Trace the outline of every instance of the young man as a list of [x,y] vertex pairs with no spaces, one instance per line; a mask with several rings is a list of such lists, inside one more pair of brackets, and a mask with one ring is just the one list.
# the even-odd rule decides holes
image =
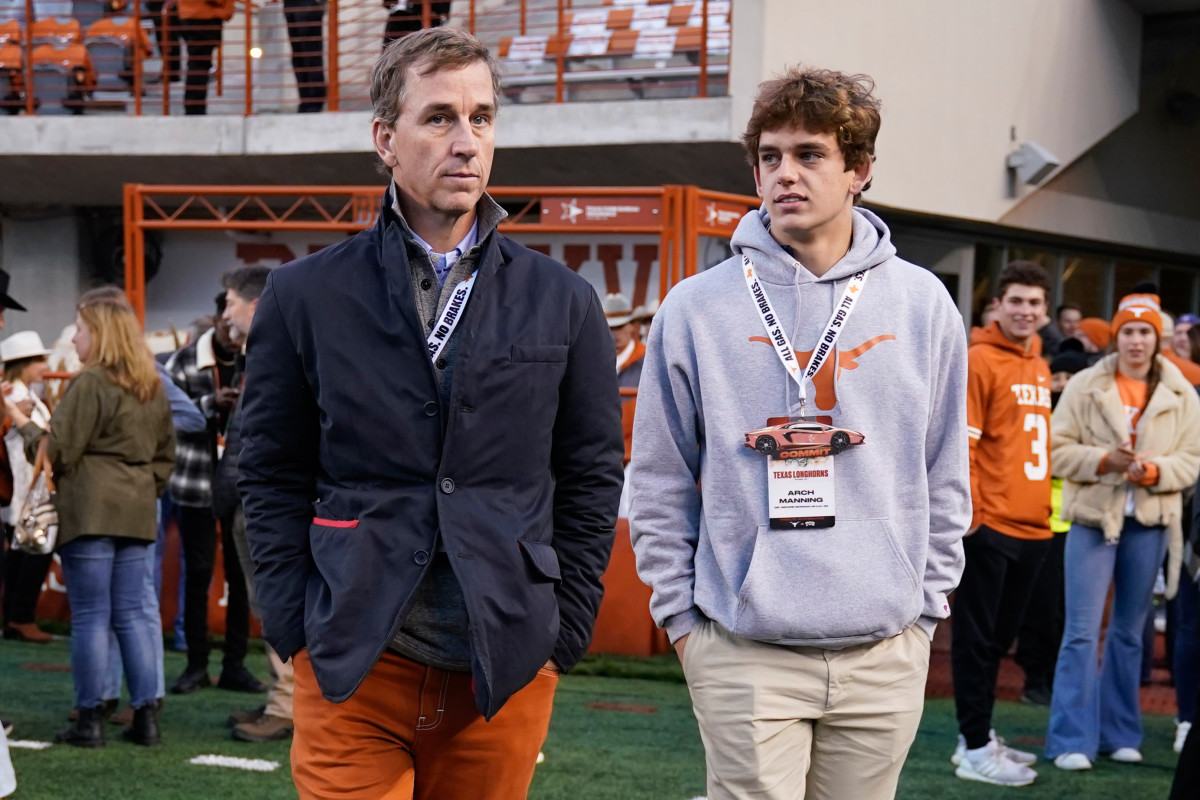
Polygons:
[[457,28],[439,27],[412,34],[390,44],[372,71],[373,143],[393,179],[374,226],[342,243],[274,270],[254,312],[242,413],[241,487],[265,637],[281,658],[294,657],[292,769],[300,798],[392,798],[514,800],[525,797],[547,728],[559,669],[571,669],[587,649],[602,593],[601,577],[610,553],[622,478],[622,441],[613,343],[599,299],[584,278],[496,232],[505,212],[485,193],[494,151],[498,65],[485,45]]
[[707,756],[709,798],[891,798],[922,713],[931,637],[962,569],[961,539],[969,523],[965,402],[965,336],[958,310],[933,274],[897,258],[882,220],[854,204],[870,183],[879,115],[869,78],[816,69],[793,69],[761,86],[743,139],[763,206],[743,218],[732,240],[735,257],[674,287],[663,303],[649,337],[634,431],[631,530],[640,577],[652,588],[651,615],[668,633],[683,663]]
[[952,665],[960,737],[952,761],[960,778],[1007,786],[1027,785],[1035,780],[1037,773],[1028,766],[1037,759],[1033,754],[1007,748],[991,729],[995,685],[1001,659],[1013,642],[1052,538],[1050,519],[1049,425],[1051,408],[1051,376],[1036,333],[1045,310],[1050,278],[1038,264],[1016,260],[1005,267],[998,280],[996,318],[969,348],[968,426],[973,520],[965,545],[966,567],[956,594],[953,618]]
[[[622,389],[638,389],[646,349],[640,337],[640,322],[634,315],[635,311],[624,294],[607,294],[603,302],[606,319],[615,344],[618,387]],[[632,430],[634,415],[636,408],[636,397],[622,397],[622,424],[624,439],[624,464],[628,464],[631,458]]]

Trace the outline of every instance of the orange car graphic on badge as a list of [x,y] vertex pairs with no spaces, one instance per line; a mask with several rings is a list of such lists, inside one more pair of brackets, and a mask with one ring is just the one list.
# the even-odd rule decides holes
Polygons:
[[840,453],[853,445],[863,444],[866,438],[862,433],[813,421],[796,421],[763,428],[746,433],[745,446],[765,455],[781,459],[820,456]]

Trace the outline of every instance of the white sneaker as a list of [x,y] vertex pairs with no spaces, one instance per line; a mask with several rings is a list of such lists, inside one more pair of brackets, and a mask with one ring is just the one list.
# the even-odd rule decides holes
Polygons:
[[1110,759],[1117,762],[1133,764],[1142,762],[1143,758],[1142,754],[1137,749],[1129,747],[1121,747],[1109,754]]
[[1073,771],[1077,771],[1088,770],[1092,768],[1092,762],[1087,756],[1081,753],[1063,753],[1054,759],[1055,766],[1062,770]]
[[[1008,747],[1003,737],[996,736],[995,729],[989,731],[990,741],[997,743],[1002,749],[1009,760],[1024,766],[1028,766],[1037,762],[1036,754]],[[957,767],[963,759],[967,751],[965,737],[959,734],[956,748],[950,759],[952,764]]]
[[956,768],[955,775],[960,778],[1003,786],[1024,786],[1033,784],[1038,774],[1029,767],[1013,762],[1006,755],[1004,746],[995,741],[990,741],[985,747],[974,751],[968,750]]
[[1192,723],[1187,721],[1176,721],[1176,734],[1173,747],[1175,753],[1181,752],[1187,739]]

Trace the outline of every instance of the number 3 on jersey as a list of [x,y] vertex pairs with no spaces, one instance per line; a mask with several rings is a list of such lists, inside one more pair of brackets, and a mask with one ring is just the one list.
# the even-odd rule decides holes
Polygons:
[[1035,482],[1044,480],[1047,475],[1049,462],[1047,444],[1048,434],[1046,418],[1040,414],[1028,413],[1024,419],[1024,428],[1025,432],[1036,431],[1031,443],[1031,449],[1034,460],[1025,462],[1024,469],[1027,479]]

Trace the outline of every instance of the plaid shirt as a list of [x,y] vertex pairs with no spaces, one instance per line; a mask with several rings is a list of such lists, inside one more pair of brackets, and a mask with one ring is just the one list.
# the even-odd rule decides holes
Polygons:
[[194,342],[184,346],[172,355],[165,366],[173,381],[191,398],[208,422],[208,430],[197,433],[177,432],[176,465],[168,481],[168,489],[174,502],[182,506],[212,508],[212,480],[216,455],[218,416],[215,404],[216,381],[215,358],[212,345],[214,333],[211,329]]

